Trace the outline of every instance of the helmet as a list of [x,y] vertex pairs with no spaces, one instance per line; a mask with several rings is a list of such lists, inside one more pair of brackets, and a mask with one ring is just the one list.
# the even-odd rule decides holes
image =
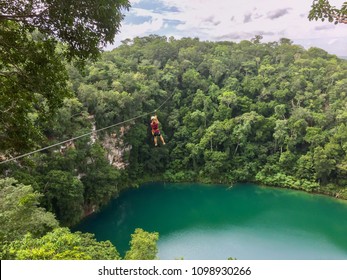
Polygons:
[[152,115],[151,120],[154,120],[155,118],[155,116],[153,116]]

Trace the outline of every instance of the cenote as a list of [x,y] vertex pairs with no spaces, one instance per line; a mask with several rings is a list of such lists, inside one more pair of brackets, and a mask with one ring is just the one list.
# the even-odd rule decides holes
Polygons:
[[141,228],[150,232],[157,231],[160,235],[158,243],[159,259],[175,259],[180,258],[201,260],[205,259],[216,260],[229,258],[261,260],[260,259],[276,260],[331,259],[347,259],[347,202],[338,200],[328,197],[284,189],[262,187],[250,184],[237,184],[232,187],[217,185],[150,183],[144,185],[137,189],[131,189],[126,191],[99,212],[92,215],[83,220],[76,230],[94,233],[98,241],[110,240],[122,255],[128,250],[130,237],[136,228]]

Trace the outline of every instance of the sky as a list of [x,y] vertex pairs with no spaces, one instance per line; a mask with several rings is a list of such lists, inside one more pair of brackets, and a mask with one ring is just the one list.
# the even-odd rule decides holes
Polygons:
[[[121,41],[130,38],[147,36],[153,34],[179,39],[183,37],[197,37],[202,41],[229,41],[238,42],[251,39],[258,35],[263,35],[262,42],[270,42],[277,41],[281,38],[287,38],[307,49],[311,47],[318,47],[338,56],[347,56],[347,24],[334,25],[333,23],[318,21],[309,21],[307,17],[313,0],[232,0],[130,0],[131,7],[125,14],[120,33],[116,35],[116,43],[106,48],[111,49],[121,44]],[[346,0],[330,0],[331,4],[339,9]]]

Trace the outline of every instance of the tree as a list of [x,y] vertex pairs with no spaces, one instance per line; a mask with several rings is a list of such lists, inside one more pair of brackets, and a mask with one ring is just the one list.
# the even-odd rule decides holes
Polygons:
[[78,222],[81,218],[83,213],[83,201],[84,203],[83,195],[84,187],[82,183],[78,178],[73,176],[69,172],[57,170],[50,170],[44,179],[44,187],[43,191],[45,195],[44,199],[46,203],[48,209],[56,214],[59,221],[64,225],[73,225]]
[[40,33],[45,34],[57,41],[62,42],[67,44],[67,55],[69,58],[76,57],[83,59],[90,57],[96,57],[100,51],[100,47],[113,42],[116,33],[119,31],[120,23],[124,16],[121,10],[128,9],[130,5],[128,0],[110,0],[98,1],[88,0],[80,1],[68,0],[64,1],[56,0],[31,0],[27,1],[21,0],[7,1],[0,5],[0,23],[11,21],[19,23],[28,31],[38,30]]
[[347,24],[347,2],[343,3],[341,8],[339,9],[334,6],[331,5],[328,0],[314,0],[308,17],[310,21],[315,20],[319,20],[320,18],[323,22],[326,18],[329,22],[334,22],[335,24],[342,23]]
[[126,9],[130,6],[128,0],[107,0],[101,1],[86,0],[82,1],[36,0],[13,0],[0,3],[0,137],[0,150],[5,151],[9,154],[26,151],[35,146],[44,139],[42,126],[62,104],[64,98],[71,95],[67,86],[67,76],[64,63],[65,58],[69,61],[75,58],[81,61],[91,58],[95,59],[101,51],[101,47],[113,42],[115,35],[118,31],[123,18],[122,9]]
[[60,140],[65,140],[73,137],[90,131],[91,125],[88,114],[83,105],[77,98],[66,98],[63,102],[63,106],[57,110],[55,115],[48,123],[47,127],[45,127],[45,132],[48,137],[53,138]]
[[306,134],[304,138],[305,141],[311,144],[312,147],[315,147],[319,145],[323,145],[325,142],[326,137],[326,133],[321,130],[323,129],[316,127],[307,127],[306,132]]
[[112,167],[108,161],[106,157],[106,152],[99,143],[94,143],[87,152],[87,156],[86,161],[83,162],[83,169],[84,175],[81,179],[84,186],[84,199],[85,207],[92,208],[100,206],[108,202],[110,198],[116,195],[119,191],[120,171]]
[[221,173],[222,174],[228,169],[228,165],[226,162],[228,158],[228,156],[225,152],[217,151],[211,151],[207,150],[204,152],[205,166],[205,170],[204,174],[210,175],[212,178],[212,176],[221,177]]
[[283,148],[283,146],[286,142],[289,136],[288,131],[287,120],[276,120],[276,127],[275,125],[273,136],[275,140],[275,149],[277,149],[277,147],[280,147],[280,151],[282,154]]
[[24,185],[11,178],[4,179],[0,179],[0,245],[18,239],[22,238],[25,234],[29,233],[34,237],[39,237],[43,235],[48,231],[58,227],[58,223],[53,214],[47,211],[43,208],[39,206],[39,200],[41,199],[42,195],[34,191],[30,185]]
[[117,251],[110,241],[97,242],[93,234],[77,232],[72,234],[68,228],[58,228],[40,238],[36,238],[30,234],[25,235],[22,239],[13,242],[5,247],[2,258],[5,259],[30,260],[116,260],[120,259],[119,253]]
[[231,91],[225,91],[227,92],[223,92],[218,98],[219,99],[221,103],[223,103],[229,107],[230,108],[231,108],[237,105],[237,96],[235,92]]
[[314,163],[315,175],[318,180],[322,180],[323,183],[326,183],[327,179],[330,174],[336,167],[336,161],[328,157],[327,152],[321,147],[319,146],[314,149],[314,152],[313,157]]
[[0,22],[0,132],[0,150],[14,149],[15,150],[25,150],[34,145],[42,138],[41,129],[43,123],[50,119],[55,108],[61,106],[64,98],[70,95],[67,85],[67,76],[64,65],[59,54],[55,50],[56,46],[53,40],[39,36],[36,38],[28,33],[24,28],[17,23],[8,21]]
[[157,253],[158,251],[157,246],[157,242],[160,235],[156,232],[150,233],[143,230],[144,229],[137,228],[133,234],[131,235],[130,248],[126,253],[125,258],[127,260],[153,260],[157,258]]
[[191,92],[196,92],[197,90],[198,89],[202,87],[202,82],[201,75],[195,69],[191,68],[192,69],[188,69],[182,76],[182,83],[185,88],[190,89]]

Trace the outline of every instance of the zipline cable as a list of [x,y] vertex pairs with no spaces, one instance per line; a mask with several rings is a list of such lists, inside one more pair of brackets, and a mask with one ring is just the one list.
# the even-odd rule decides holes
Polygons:
[[31,155],[51,148],[57,146],[61,145],[74,140],[93,134],[119,125],[132,121],[145,116],[149,114],[155,113],[173,96],[173,92],[158,108],[153,111],[145,113],[140,115],[121,122],[92,131],[60,142],[55,144],[41,148],[37,150],[20,155],[0,162],[0,165]]
[[149,113],[152,113],[157,111],[173,96],[174,92],[173,91],[166,100],[156,109],[152,112]]

